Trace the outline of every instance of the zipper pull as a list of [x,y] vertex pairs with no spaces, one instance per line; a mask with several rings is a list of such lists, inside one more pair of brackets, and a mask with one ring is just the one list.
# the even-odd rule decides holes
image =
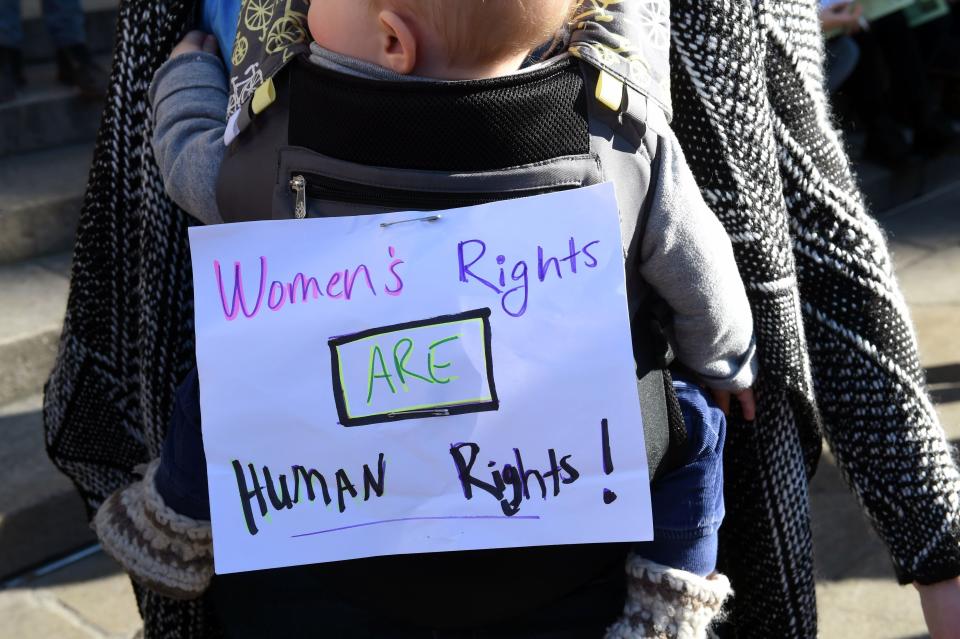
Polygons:
[[304,219],[306,215],[305,186],[305,178],[301,175],[294,175],[290,181],[290,187],[296,194],[294,214],[296,219]]

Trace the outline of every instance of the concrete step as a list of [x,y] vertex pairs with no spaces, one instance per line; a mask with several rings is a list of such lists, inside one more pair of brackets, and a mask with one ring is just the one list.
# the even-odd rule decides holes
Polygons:
[[[0,157],[20,153],[53,148],[94,140],[98,129],[103,106],[102,101],[81,98],[77,89],[60,84],[56,77],[56,65],[52,63],[27,65],[25,72],[28,84],[13,101],[0,104]],[[109,70],[109,57],[99,57],[98,61],[105,70]]]
[[87,143],[56,149],[0,158],[0,265],[13,263],[41,255],[67,250],[72,247],[78,218],[93,153],[93,144]]
[[[81,7],[85,14],[93,12],[107,10],[111,9],[116,10],[119,5],[119,0],[80,0]],[[44,0],[20,0],[21,10],[21,15],[24,21],[42,16],[43,6]]]
[[26,399],[0,407],[0,432],[4,442],[0,449],[0,459],[4,480],[0,485],[0,579],[11,576],[31,566],[91,543],[94,537],[86,522],[83,504],[71,482],[54,467],[46,455],[41,417],[41,395],[34,395]]
[[[117,16],[116,2],[105,2],[101,9],[85,12],[86,43],[92,52],[105,54],[111,52],[114,40]],[[22,48],[24,60],[29,63],[43,62],[53,60],[56,48],[41,17],[37,16],[23,21],[24,38]]]
[[[59,254],[11,265],[0,266],[0,367],[0,406],[40,392],[53,364],[67,300],[70,254]],[[8,468],[0,464],[5,475]],[[0,450],[7,448],[4,442]]]
[[0,460],[4,481],[0,483],[0,577],[10,575],[49,558],[69,551],[91,540],[92,536],[86,526],[82,504],[71,483],[54,468],[45,453],[40,409],[42,386],[52,368],[68,292],[69,254],[61,254],[0,266],[0,352]]

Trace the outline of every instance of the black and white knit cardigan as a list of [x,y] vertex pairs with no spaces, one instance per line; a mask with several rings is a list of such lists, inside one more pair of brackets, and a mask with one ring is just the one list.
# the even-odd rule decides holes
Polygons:
[[[727,452],[727,519],[721,532],[721,567],[731,578],[736,594],[730,616],[737,637],[814,637],[816,624],[807,484],[820,452],[821,434],[826,436],[845,475],[887,545],[901,581],[932,582],[960,574],[960,478],[925,388],[906,307],[896,284],[882,233],[866,212],[830,119],[822,79],[822,46],[815,0],[674,0],[670,12],[673,25],[670,56],[676,130],[705,197],[730,234],[753,307],[760,355],[759,417],[754,427],[731,426]],[[150,148],[146,91],[152,76],[193,16],[192,0],[124,0],[121,4],[112,81],[78,233],[68,311],[58,360],[44,399],[49,456],[75,482],[92,513],[110,493],[134,480],[134,467],[158,455],[177,380],[184,376],[192,347],[191,289],[185,216],[166,198]],[[148,639],[218,636],[208,600],[176,601],[136,588]],[[665,0],[626,0],[646,3],[665,12]]]

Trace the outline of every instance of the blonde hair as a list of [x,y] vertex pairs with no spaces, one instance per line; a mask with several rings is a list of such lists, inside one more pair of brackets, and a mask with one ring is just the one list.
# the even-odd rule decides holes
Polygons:
[[[551,39],[570,16],[574,0],[393,0],[394,7],[402,11],[408,11],[426,22],[437,34],[444,45],[448,64],[453,67],[465,67],[488,63],[530,51]],[[374,5],[385,4],[384,0],[375,0]]]

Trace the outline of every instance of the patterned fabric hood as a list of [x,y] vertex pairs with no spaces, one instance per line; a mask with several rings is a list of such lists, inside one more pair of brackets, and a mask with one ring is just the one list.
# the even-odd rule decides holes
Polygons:
[[[670,120],[672,116],[670,97],[668,52],[670,39],[669,0],[579,0],[560,39],[573,55],[613,75],[658,104]],[[232,54],[231,91],[228,107],[228,116],[250,101],[255,90],[284,67],[293,56],[308,50],[310,39],[306,24],[308,0],[243,0]]]
[[310,0],[243,0],[231,57],[230,94],[227,115],[231,116],[241,107],[250,101],[256,89],[280,70],[296,55],[308,50],[309,38],[306,19]]
[[570,24],[570,37],[568,48],[571,54],[615,76],[642,94],[659,104],[669,121],[672,117],[670,90],[669,47],[670,43],[669,0],[582,0],[574,14]]

